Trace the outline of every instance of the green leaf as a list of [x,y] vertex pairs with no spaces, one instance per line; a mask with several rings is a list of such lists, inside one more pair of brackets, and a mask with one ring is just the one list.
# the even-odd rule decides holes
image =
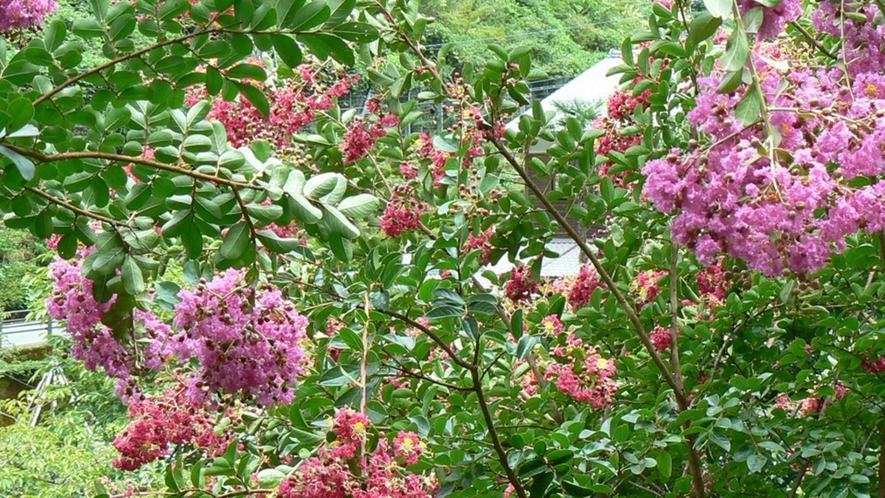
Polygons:
[[337,173],[321,173],[306,181],[302,191],[303,195],[312,199],[319,199],[333,191],[339,182],[343,177]]
[[222,88],[224,83],[224,78],[218,69],[211,65],[208,65],[206,71],[206,85],[208,94],[213,96],[217,95]]
[[348,41],[362,42],[364,43],[373,41],[380,36],[379,32],[373,27],[365,23],[353,22],[347,22],[335,27],[332,31],[332,33]]
[[269,117],[270,106],[266,96],[261,90],[249,84],[238,82],[234,82],[239,91],[245,96],[247,100],[255,106],[264,117]]
[[0,146],[0,154],[10,159],[20,175],[25,181],[29,181],[34,178],[36,171],[34,163],[29,159],[22,155],[3,146]]
[[276,469],[264,469],[258,472],[257,477],[259,487],[264,488],[273,488],[279,485],[286,477],[286,473]]
[[741,121],[742,125],[747,126],[759,120],[762,112],[764,97],[755,82],[748,90],[736,107],[734,112],[736,117]]
[[732,11],[732,0],[703,0],[704,5],[711,15],[720,18],[728,18]]
[[331,249],[336,258],[337,258],[343,262],[350,262],[353,256],[353,248],[352,244],[349,240],[334,234],[330,237],[329,244]]
[[103,37],[105,33],[104,27],[99,21],[93,18],[87,18],[85,19],[78,19],[73,21],[72,30],[75,35],[85,38]]
[[725,71],[736,71],[742,69],[749,57],[749,47],[746,34],[736,28],[728,39],[726,52],[719,61]]
[[356,0],[321,0],[331,7],[332,14],[328,22],[328,24],[336,25],[346,20],[354,10],[356,4]]
[[257,65],[245,63],[241,63],[226,70],[225,75],[230,78],[239,79],[251,79],[259,82],[263,82],[267,79],[267,75],[264,69]]
[[656,459],[657,465],[658,470],[664,478],[669,479],[671,475],[672,471],[672,458],[669,452],[665,450],[658,454]]
[[220,253],[226,260],[235,260],[244,254],[250,243],[250,231],[242,221],[230,228],[220,249]]
[[293,38],[287,35],[281,34],[276,34],[271,36],[271,38],[275,51],[279,57],[285,64],[291,68],[297,67],[303,59],[303,55],[299,46]]
[[334,35],[322,33],[312,33],[308,34],[299,35],[298,39],[304,43],[319,59],[324,60],[330,56],[337,61],[347,66],[352,66],[356,63],[354,53],[342,39]]
[[731,443],[728,437],[722,434],[715,432],[711,432],[708,439],[727,452],[730,452],[731,447]]
[[9,116],[9,122],[6,123],[6,129],[4,135],[8,135],[24,126],[34,118],[34,106],[31,101],[25,98],[19,97],[7,103],[4,110]]
[[539,339],[535,336],[531,335],[523,335],[519,340],[517,347],[516,355],[518,359],[523,360],[530,354],[534,347],[539,343]]
[[705,12],[695,17],[692,21],[689,32],[688,40],[695,45],[697,45],[714,35],[722,23],[722,19]]
[[766,457],[758,454],[753,454],[748,457],[747,462],[748,469],[751,474],[756,473],[762,470],[767,461]]
[[324,215],[324,219],[328,222],[330,230],[335,234],[339,235],[347,239],[355,239],[359,237],[360,233],[359,229],[348,220],[347,217],[335,208],[328,205],[323,205]]
[[344,214],[358,219],[363,218],[372,214],[377,210],[380,204],[379,200],[374,196],[370,194],[359,194],[342,200],[338,205],[338,210]]
[[283,213],[283,207],[273,204],[268,205],[248,204],[245,209],[249,215],[259,221],[266,223],[272,222],[278,219]]
[[291,26],[304,5],[305,1],[303,0],[279,0],[276,7],[277,13],[278,27],[285,28]]
[[287,13],[284,17],[280,27],[295,31],[308,31],[320,25],[330,18],[331,14],[331,10],[328,5],[314,1],[301,7],[294,11],[294,16]]
[[323,212],[315,206],[305,197],[301,195],[294,195],[290,196],[292,202],[289,204],[293,211],[293,214],[296,220],[304,224],[314,224],[320,221],[323,216]]
[[124,260],[121,271],[121,273],[124,289],[127,293],[134,296],[144,292],[145,288],[144,278],[141,269],[131,255],[127,255]]

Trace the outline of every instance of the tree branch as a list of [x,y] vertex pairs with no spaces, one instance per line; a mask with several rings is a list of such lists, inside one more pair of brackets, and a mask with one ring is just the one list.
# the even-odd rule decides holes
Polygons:
[[639,336],[641,341],[659,370],[666,383],[673,389],[677,401],[683,409],[687,404],[685,394],[676,381],[663,360],[654,347],[638,315],[633,307],[627,300],[600,261],[585,241],[546,197],[541,189],[531,180],[526,171],[498,139],[493,136],[487,137],[519,175],[549,213],[574,241],[589,260],[609,290],[613,294],[628,317]]
[[20,154],[44,163],[75,159],[97,159],[115,162],[137,164],[188,176],[205,181],[237,188],[246,188],[258,190],[264,190],[260,186],[249,183],[241,182],[202,173],[138,156],[133,157],[120,154],[88,151],[80,152],[71,152],[55,154],[45,154],[35,150],[4,143],[3,145]]
[[127,224],[75,206],[46,192],[40,189],[25,186],[24,190],[31,192],[46,200],[51,203],[61,206],[77,214],[97,220],[108,224],[116,228],[123,227],[131,228]]

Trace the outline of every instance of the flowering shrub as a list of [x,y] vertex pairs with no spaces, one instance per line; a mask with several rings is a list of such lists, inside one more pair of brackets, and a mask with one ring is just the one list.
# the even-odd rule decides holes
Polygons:
[[[53,263],[49,315],[67,321],[76,359],[119,379],[117,392],[130,407],[132,422],[116,441],[121,469],[165,468],[163,489],[97,490],[98,496],[252,496],[369,498],[443,496],[868,496],[885,493],[881,470],[883,251],[883,35],[880,2],[706,0],[653,1],[647,29],[623,43],[620,88],[592,130],[571,119],[556,124],[531,97],[532,61],[528,51],[489,46],[489,63],[455,72],[445,69],[445,49],[428,51],[417,2],[262,1],[139,2],[91,3],[93,17],[50,29],[0,61],[0,205],[6,225],[49,239],[64,261]],[[576,274],[540,279],[558,269],[548,242],[565,232],[583,261]],[[81,71],[76,46],[91,36],[104,42],[107,63]],[[359,70],[372,82],[372,94],[356,109],[341,108]]]

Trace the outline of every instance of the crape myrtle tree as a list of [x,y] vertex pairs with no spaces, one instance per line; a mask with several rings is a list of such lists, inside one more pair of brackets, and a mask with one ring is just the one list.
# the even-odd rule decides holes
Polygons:
[[[427,24],[414,2],[335,0],[91,1],[92,18],[50,24],[0,47],[0,204],[7,225],[46,238],[58,253],[47,312],[66,321],[76,359],[117,379],[118,396],[129,405],[131,423],[114,441],[121,470],[164,465],[165,490],[95,488],[96,496],[262,497],[547,496],[885,496],[882,323],[885,209],[883,138],[885,134],[885,5],[877,1],[721,0],[658,2],[644,30],[623,43],[622,86],[589,131],[574,118],[557,127],[529,95],[527,80],[537,76],[525,51],[489,46],[489,62],[446,75],[421,45]],[[553,255],[544,246],[561,228],[569,234],[587,261],[575,278],[541,279],[540,266]],[[12,30],[33,29],[53,6],[25,0],[11,3]],[[419,100],[442,104],[448,120],[442,132],[423,133],[409,126],[422,118]],[[358,110],[339,106],[358,79],[357,64],[372,82],[372,92]],[[79,50],[85,38],[102,43],[106,63],[83,69]],[[524,152],[543,138],[550,159],[526,159]],[[499,276],[483,268],[506,258],[515,269]],[[512,130],[504,126],[522,105],[529,107]],[[555,180],[547,192],[535,184],[538,177]],[[552,203],[568,200],[568,219]]]

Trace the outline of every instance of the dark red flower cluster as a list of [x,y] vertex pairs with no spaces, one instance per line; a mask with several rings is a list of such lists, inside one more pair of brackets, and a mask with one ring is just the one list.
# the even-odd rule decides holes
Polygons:
[[610,405],[619,388],[619,384],[613,377],[617,370],[613,361],[603,357],[600,353],[600,347],[586,344],[579,338],[572,334],[567,337],[566,346],[558,346],[552,349],[550,353],[560,361],[550,364],[545,373],[545,378],[555,382],[556,387],[579,402],[586,402],[599,409]]
[[518,304],[523,301],[528,300],[531,296],[539,291],[539,285],[534,279],[532,275],[531,270],[522,263],[511,270],[511,276],[505,286],[505,296],[515,304]]
[[652,93],[650,89],[637,96],[633,95],[632,91],[617,91],[610,96],[607,105],[607,113],[609,118],[617,120],[631,120],[637,107],[644,106],[648,103],[648,100]]
[[669,328],[658,326],[649,335],[655,350],[661,352],[666,350],[670,347],[672,340],[671,330]]
[[637,309],[641,309],[646,305],[654,301],[660,292],[659,280],[666,273],[662,271],[647,270],[639,273],[631,285],[631,291],[634,295]]
[[[315,66],[304,64],[298,68],[299,78],[292,78],[281,81],[278,86],[267,92],[271,110],[266,118],[251,102],[241,95],[231,102],[217,97],[212,102],[212,109],[207,117],[211,120],[217,120],[224,124],[231,146],[238,147],[263,139],[278,147],[289,147],[292,143],[292,136],[316,118],[316,112],[330,109],[334,104],[332,98],[346,95],[358,80],[358,75],[350,75],[342,73],[328,74],[320,72]],[[187,104],[191,105],[208,97],[205,90],[189,95]],[[263,86],[264,82],[257,83]]]
[[880,356],[874,360],[872,360],[866,356],[862,362],[863,369],[870,373],[876,374],[885,372],[885,357]]
[[391,201],[386,208],[379,223],[382,230],[388,237],[395,237],[403,233],[417,229],[420,225],[421,221],[420,219],[425,210],[423,204],[413,196],[413,189],[407,185],[402,184],[394,187]]
[[380,116],[373,122],[366,121],[361,117],[354,118],[349,125],[347,130],[344,135],[343,140],[340,146],[340,150],[344,153],[344,164],[351,163],[365,157],[370,150],[374,148],[378,140],[387,134],[386,129],[397,126],[398,122],[398,117],[390,114],[385,114]]
[[595,270],[591,265],[587,264],[580,269],[579,274],[569,290],[568,295],[568,300],[573,310],[575,310],[587,304],[590,300],[594,291],[602,285]]
[[425,443],[414,432],[400,432],[395,438],[391,449],[386,438],[381,437],[374,451],[363,453],[370,422],[366,415],[348,408],[343,408],[336,411],[331,431],[337,438],[328,448],[321,448],[318,456],[305,460],[292,475],[288,477],[280,484],[277,497],[285,498],[430,498],[438,485],[435,478],[409,472],[403,467],[416,464],[426,449]]
[[471,233],[468,235],[468,239],[461,250],[464,252],[468,252],[472,250],[481,250],[481,254],[480,261],[484,264],[489,264],[491,255],[491,239],[495,232],[495,225],[491,225],[488,229],[482,232],[478,236]]
[[710,306],[717,306],[723,304],[730,283],[726,280],[723,269],[724,260],[721,256],[715,264],[708,266],[698,273],[697,277],[698,289],[700,297]]
[[192,403],[187,397],[185,385],[180,381],[176,386],[168,389],[162,395],[149,395],[141,399],[133,399],[130,405],[130,417],[132,421],[113,443],[114,447],[120,452],[121,456],[114,461],[114,466],[123,470],[132,471],[169,454],[171,445],[193,446],[208,456],[217,456],[224,452],[233,437],[229,431],[218,434],[215,430],[215,414],[206,412],[205,405]]

